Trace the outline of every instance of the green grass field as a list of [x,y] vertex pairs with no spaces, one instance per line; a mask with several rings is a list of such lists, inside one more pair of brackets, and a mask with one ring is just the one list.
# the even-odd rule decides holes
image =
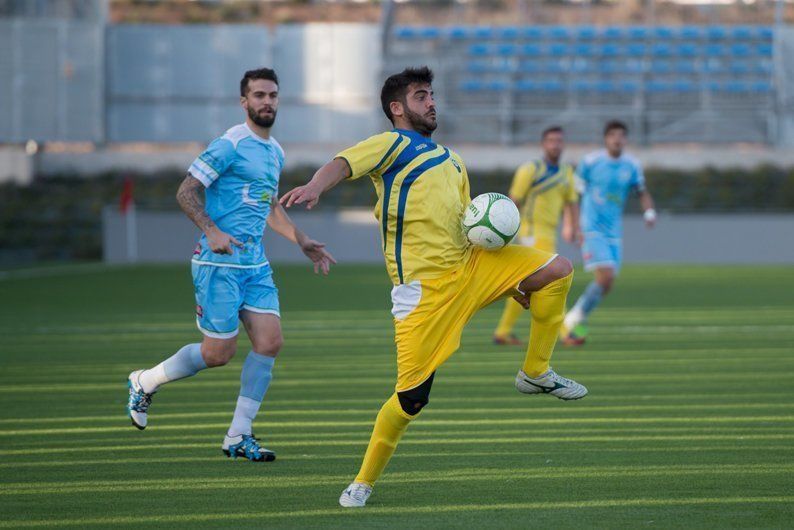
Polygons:
[[[154,364],[187,342],[197,342],[189,267],[110,268],[87,266],[45,272],[15,271],[0,278],[0,483],[0,528],[50,526],[92,527],[489,528],[497,527],[604,528],[791,528],[794,513],[794,267],[627,267],[613,294],[591,320],[590,344],[579,350],[557,349],[552,366],[590,387],[590,396],[577,402],[519,395],[512,382],[525,352],[491,346],[491,331],[502,305],[485,309],[468,327],[461,350],[438,372],[429,408],[411,426],[365,510],[344,511],[337,506],[338,495],[356,473],[379,405],[392,393],[395,369],[388,280],[381,267],[340,267],[327,279],[311,277],[308,268],[277,268],[286,344],[276,365],[274,379],[255,430],[279,456],[272,465],[227,460],[219,448],[236,399],[242,354],[229,365],[163,388],[154,401],[147,431],[134,430],[125,415],[126,375],[133,369]],[[580,294],[587,277],[580,272],[572,294]]]

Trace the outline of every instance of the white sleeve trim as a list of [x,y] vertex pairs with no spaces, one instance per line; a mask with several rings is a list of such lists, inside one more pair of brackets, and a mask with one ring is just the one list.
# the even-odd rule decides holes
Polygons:
[[209,187],[219,176],[217,172],[210,166],[197,157],[191,165],[189,169],[190,173],[207,187]]

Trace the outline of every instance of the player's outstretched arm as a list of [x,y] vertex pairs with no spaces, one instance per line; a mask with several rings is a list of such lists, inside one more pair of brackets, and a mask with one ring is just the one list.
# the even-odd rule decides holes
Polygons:
[[336,158],[321,167],[307,184],[294,188],[281,197],[280,204],[288,208],[295,204],[306,204],[306,209],[311,209],[318,203],[320,195],[351,175],[351,171],[347,161],[342,158]]
[[310,238],[297,227],[289,217],[284,209],[275,197],[271,204],[271,212],[267,219],[268,226],[273,230],[283,237],[297,244],[305,255],[314,263],[314,269],[315,273],[322,272],[325,276],[329,273],[331,265],[337,263],[333,257],[325,248],[325,244],[314,240]]
[[204,189],[203,183],[188,173],[178,189],[176,197],[179,205],[186,214],[206,236],[211,250],[215,253],[226,254],[232,254],[232,244],[241,247],[242,243],[230,235],[220,230],[215,224],[205,210],[202,194]]
[[646,226],[650,228],[654,227],[656,220],[656,212],[654,206],[654,201],[651,195],[647,190],[642,190],[639,195],[639,198]]

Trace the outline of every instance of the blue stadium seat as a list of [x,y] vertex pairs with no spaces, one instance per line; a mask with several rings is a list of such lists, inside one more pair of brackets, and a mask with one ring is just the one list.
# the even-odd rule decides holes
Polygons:
[[550,60],[542,63],[542,68],[543,72],[548,73],[554,73],[559,74],[564,73],[568,71],[570,67],[568,61]]
[[516,82],[515,87],[518,91],[527,92],[534,92],[539,90],[540,86],[538,82],[533,80],[520,80]]
[[722,61],[718,59],[708,59],[703,65],[703,69],[706,73],[715,74],[719,74],[728,71],[728,68],[724,65]]
[[519,46],[512,44],[497,44],[496,47],[496,54],[503,56],[513,56],[518,55],[519,51]]
[[753,28],[746,26],[736,26],[731,29],[730,34],[733,40],[751,40],[753,37]]
[[696,83],[691,80],[687,79],[677,79],[672,85],[672,91],[680,93],[687,93],[697,91],[698,87]]
[[679,35],[682,40],[700,40],[703,35],[703,29],[699,26],[682,26],[679,31]]
[[560,43],[555,43],[548,46],[548,53],[553,56],[559,57],[566,56],[570,54],[570,48],[568,45]]
[[592,44],[586,43],[577,43],[573,49],[573,54],[577,56],[584,57],[590,57],[595,54],[596,48]]
[[564,83],[558,80],[545,80],[540,82],[540,86],[542,91],[549,92],[561,92],[565,90],[565,86]]
[[638,91],[640,87],[639,83],[634,81],[622,81],[618,83],[618,87],[619,91],[624,92],[629,92],[629,93]]
[[627,28],[627,31],[629,38],[637,40],[645,40],[648,36],[648,31],[646,27],[640,26],[632,26]]
[[664,43],[657,43],[652,46],[651,51],[652,55],[656,57],[671,57],[673,54],[673,49],[671,45]]
[[649,93],[656,93],[667,92],[671,91],[671,87],[672,87],[671,83],[667,82],[657,81],[650,81],[646,84],[646,88]]
[[470,56],[481,57],[488,56],[492,54],[491,47],[488,45],[479,43],[477,44],[473,44],[469,46],[468,52]]
[[719,82],[713,81],[706,81],[703,86],[709,91],[712,92],[719,92],[721,89],[721,85]]
[[619,26],[609,26],[600,31],[603,38],[611,40],[615,40],[622,39],[625,33],[623,28]]
[[625,72],[625,63],[621,61],[600,61],[596,63],[598,68],[598,72],[602,74],[609,75],[619,74]]
[[570,39],[571,33],[568,27],[564,26],[551,26],[546,29],[546,34],[550,39],[566,40]]
[[472,61],[468,63],[466,68],[468,72],[473,73],[486,73],[491,71],[492,67],[488,62],[484,61]]
[[468,80],[463,82],[459,85],[461,90],[469,92],[504,92],[509,88],[509,84],[505,81],[495,80],[484,81],[480,80]]
[[493,28],[488,26],[479,26],[472,28],[471,35],[475,38],[481,40],[489,40],[495,38],[495,32]]
[[532,57],[539,57],[544,54],[540,45],[534,44],[526,44],[521,47],[521,54],[525,56]]
[[497,32],[498,38],[506,40],[513,40],[519,38],[520,34],[520,31],[518,27],[506,26],[508,27],[503,27],[499,28]]
[[537,26],[527,26],[521,29],[521,33],[522,37],[526,39],[538,39],[542,38],[543,34],[542,29]]
[[715,44],[707,44],[704,48],[705,54],[710,57],[723,57],[727,55],[727,51],[726,47],[720,44]]
[[676,50],[678,55],[682,57],[691,57],[693,58],[699,56],[701,52],[698,46],[694,44],[690,43],[684,43],[678,45]]
[[767,81],[757,81],[752,84],[751,90],[756,93],[767,93],[771,92],[773,87],[771,83]]
[[654,37],[658,40],[671,40],[674,38],[675,34],[672,28],[664,26],[660,26],[653,29],[653,33]]
[[610,43],[606,43],[596,50],[598,54],[604,57],[616,57],[621,55],[622,50],[620,46]]
[[772,27],[762,26],[757,28],[756,29],[756,38],[763,40],[772,40],[774,31]]
[[418,31],[416,31],[414,27],[408,26],[399,26],[394,29],[394,34],[397,38],[406,40],[411,39],[418,36]]
[[765,57],[772,57],[773,53],[773,46],[770,44],[759,44],[756,48],[757,55]]
[[432,27],[423,27],[419,29],[419,34],[421,38],[431,40],[438,39],[441,37],[442,33],[441,29],[437,27]]
[[647,48],[645,44],[635,43],[631,43],[626,46],[626,51],[629,56],[634,57],[641,57],[645,56],[647,52]]
[[469,28],[465,26],[454,26],[448,29],[448,35],[451,39],[456,40],[464,40],[468,38],[469,34]]
[[772,65],[767,61],[758,61],[754,62],[753,69],[754,73],[760,75],[771,75],[773,71]]
[[595,39],[597,35],[597,31],[596,28],[589,26],[579,26],[576,31],[576,38],[580,40],[587,40],[587,41]]
[[594,61],[583,59],[577,59],[571,63],[570,70],[575,73],[580,74],[596,73],[601,65],[600,61]]
[[747,57],[751,55],[752,50],[748,44],[740,43],[735,43],[730,46],[730,51],[732,56],[739,57]]
[[711,40],[724,40],[727,36],[727,32],[726,28],[719,26],[709,26],[706,30],[707,37]]

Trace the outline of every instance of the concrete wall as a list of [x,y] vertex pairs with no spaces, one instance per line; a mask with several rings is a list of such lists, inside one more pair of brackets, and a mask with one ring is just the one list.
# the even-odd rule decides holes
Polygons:
[[[656,228],[650,231],[644,228],[641,217],[631,216],[626,218],[624,254],[626,263],[691,263],[716,264],[739,263],[794,263],[794,245],[790,244],[794,230],[794,215],[663,215]],[[361,209],[336,212],[291,212],[292,219],[312,237],[325,242],[340,263],[382,263],[379,228],[370,210]],[[138,259],[143,262],[188,262],[199,232],[182,214],[175,212],[137,212]],[[103,214],[104,261],[111,263],[128,262],[125,220],[115,208],[107,208]],[[306,260],[295,245],[269,232],[265,238],[268,257],[275,263],[298,263]],[[578,250],[568,245],[561,245],[561,253],[577,262],[581,261]]]

